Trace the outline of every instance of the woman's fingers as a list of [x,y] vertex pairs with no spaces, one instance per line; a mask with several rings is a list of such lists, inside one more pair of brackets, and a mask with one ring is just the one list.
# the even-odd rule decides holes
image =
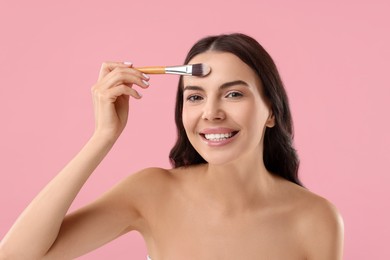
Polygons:
[[106,89],[122,84],[128,85],[131,87],[132,84],[136,84],[142,88],[147,88],[149,85],[148,81],[149,77],[141,72],[135,69],[130,68],[116,67],[115,69],[108,74],[102,79],[100,83],[102,89]]
[[130,96],[131,96],[137,99],[140,99],[142,96],[139,92],[132,88],[126,85],[122,84],[106,90],[101,94],[106,97],[113,100],[110,101],[115,102],[118,97],[123,95]]
[[[150,78],[145,74],[135,69],[131,68],[132,64],[127,64],[120,62],[105,62],[102,66],[102,71],[101,75],[106,75],[102,78],[93,86],[92,91],[95,97],[104,96],[106,100],[109,100],[114,103],[119,95],[133,96],[133,97],[138,99],[142,97],[137,91],[132,88],[133,84],[135,84],[142,88],[146,88],[150,85],[148,82]],[[112,91],[106,91],[110,89],[115,89]],[[107,96],[111,94],[113,96]]]
[[103,63],[102,63],[99,75],[98,81],[99,81],[116,68],[119,67],[125,68],[129,68],[132,67],[132,63],[130,62],[112,62],[108,61]]

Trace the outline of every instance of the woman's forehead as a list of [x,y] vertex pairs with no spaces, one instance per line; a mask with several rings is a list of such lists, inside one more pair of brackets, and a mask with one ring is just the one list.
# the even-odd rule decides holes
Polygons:
[[190,60],[189,64],[193,64],[202,63],[210,67],[211,71],[208,75],[204,77],[184,76],[183,81],[184,85],[190,84],[205,83],[209,82],[210,80],[227,81],[235,80],[254,81],[259,81],[258,77],[252,69],[239,58],[235,55],[231,53],[225,52],[208,51],[197,55]]

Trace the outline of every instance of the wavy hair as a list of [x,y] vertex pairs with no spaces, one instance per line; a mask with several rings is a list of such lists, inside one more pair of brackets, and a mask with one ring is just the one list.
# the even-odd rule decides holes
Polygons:
[[[293,123],[287,95],[280,76],[275,64],[272,58],[260,44],[254,39],[247,35],[238,33],[204,37],[198,41],[190,50],[185,60],[184,64],[188,64],[191,59],[197,55],[209,51],[226,52],[234,54],[250,67],[251,67],[260,79],[263,86],[263,93],[270,103],[273,114],[275,118],[275,126],[271,128],[266,128],[264,136],[264,142],[263,159],[266,169],[273,174],[297,184],[303,186],[298,177],[299,159],[296,151],[293,146]],[[169,156],[171,163],[174,168],[199,164],[207,163],[191,144],[186,134],[182,120],[183,100],[183,84],[182,77],[180,77],[177,92],[175,112],[175,119],[178,137],[176,142],[170,152]]]

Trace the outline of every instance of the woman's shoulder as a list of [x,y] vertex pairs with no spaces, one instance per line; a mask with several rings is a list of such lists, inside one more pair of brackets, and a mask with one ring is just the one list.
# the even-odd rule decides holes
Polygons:
[[134,193],[152,196],[153,194],[157,194],[161,195],[170,191],[169,187],[172,185],[176,185],[177,186],[183,176],[182,173],[182,168],[168,169],[156,167],[151,167],[142,169],[127,176],[121,183],[124,188],[134,194]]
[[168,180],[169,178],[172,174],[171,171],[173,170],[157,167],[148,167],[150,168],[145,168],[131,174],[128,178],[134,180],[132,181],[141,182],[147,182],[145,183],[154,182]]
[[303,187],[298,186],[294,189],[296,189],[296,196],[299,202],[297,204],[297,209],[304,215],[307,220],[311,219],[313,221],[322,221],[331,220],[337,222],[341,220],[341,215],[339,211],[335,205],[330,201],[326,198],[319,195]]
[[123,188],[130,192],[134,195],[138,195],[142,194],[144,195],[148,194],[152,190],[160,189],[158,187],[166,187],[172,180],[173,176],[170,169],[167,169],[155,167],[151,167],[149,168],[145,168],[138,171],[130,174],[121,181],[121,184]]
[[338,209],[332,202],[325,198],[313,192],[308,189],[293,183],[286,183],[284,187],[282,187],[285,191],[283,195],[285,200],[289,201],[288,205],[292,205],[292,209],[299,217],[299,218],[304,220],[305,225],[307,225],[311,222],[318,224],[321,223],[325,223],[330,221],[334,224],[342,221],[341,215]]
[[309,254],[318,254],[327,248],[329,252],[334,252],[342,249],[342,243],[344,235],[344,221],[337,207],[330,201],[324,197],[312,192],[307,189],[294,184],[291,200],[295,201],[294,205],[294,215],[297,232],[302,235],[302,241]]
[[191,166],[181,167],[175,168],[165,169],[167,168],[153,167],[145,168],[137,172],[130,175],[129,178],[135,181],[139,182],[143,182],[146,184],[150,184],[163,185],[167,182],[178,181],[189,178],[198,172],[199,169],[202,168],[202,165],[193,165]]
[[182,177],[181,174],[184,171],[188,172],[188,169],[181,168],[177,168],[169,169],[157,167],[148,167],[150,168],[145,168],[131,174],[127,178],[128,180],[137,184],[137,185],[158,186],[165,186],[167,183],[177,181]]

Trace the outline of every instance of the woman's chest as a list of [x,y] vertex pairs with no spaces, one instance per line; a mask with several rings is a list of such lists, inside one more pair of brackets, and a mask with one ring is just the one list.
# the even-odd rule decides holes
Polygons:
[[222,216],[203,212],[178,212],[169,216],[160,215],[159,221],[152,226],[146,240],[148,247],[154,252],[149,252],[152,256],[156,255],[153,260],[198,259],[222,259],[226,260],[233,259],[295,259],[300,260],[304,259],[303,250],[299,237],[299,233],[295,228],[294,219],[285,214],[274,214],[267,212],[263,212],[263,214],[251,214],[247,213]]

